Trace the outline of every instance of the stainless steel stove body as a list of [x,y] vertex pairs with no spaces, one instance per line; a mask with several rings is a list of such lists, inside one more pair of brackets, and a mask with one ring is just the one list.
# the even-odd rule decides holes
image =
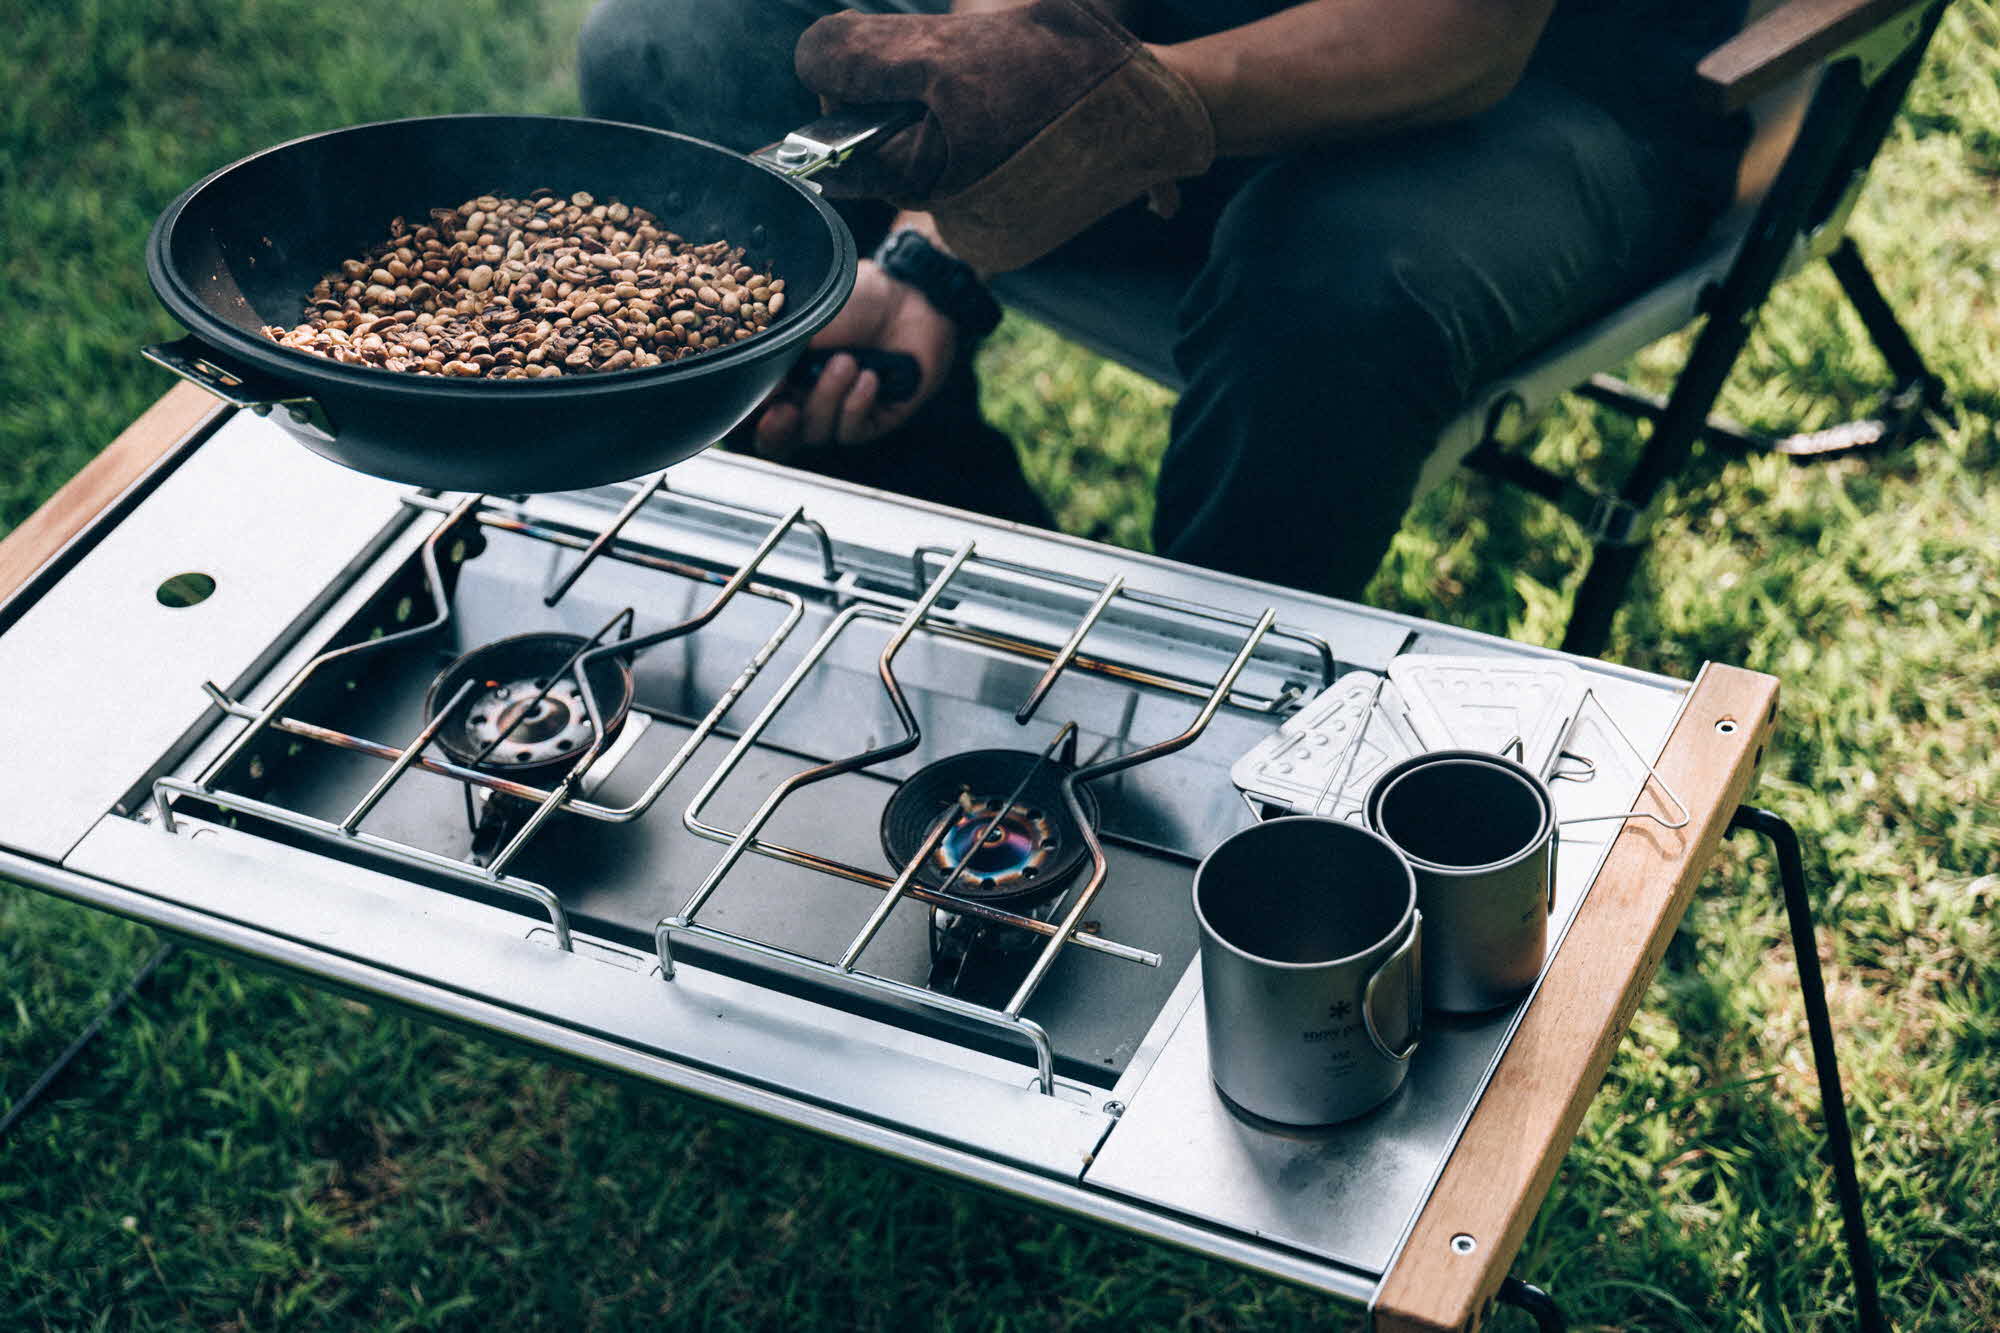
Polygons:
[[[1254,816],[1230,780],[1229,766],[1340,673],[1410,652],[1550,656],[1499,641],[916,504],[713,452],[675,467],[668,484],[519,499],[424,495],[334,468],[243,412],[171,456],[141,496],[89,530],[0,614],[0,873],[333,987],[845,1140],[1037,1203],[1364,1302],[1391,1263],[1520,1012],[1433,1019],[1404,1090],[1370,1117],[1326,1131],[1276,1130],[1231,1114],[1207,1080],[1189,887],[1198,857]],[[1040,914],[942,896],[882,853],[882,807],[901,780],[940,757],[996,747],[1071,761],[1064,799],[1100,814],[1078,879]],[[444,665],[480,644],[544,629],[576,634],[633,669],[631,716],[571,767],[512,777],[466,768],[433,740],[479,688],[427,715],[425,693]],[[1651,758],[1686,694],[1680,682],[1581,663],[1606,714]],[[1564,817],[1628,810],[1644,765],[1587,718],[1569,748],[1589,756],[1592,780],[1557,784]],[[1015,947],[974,994],[932,990],[936,905]],[[1609,821],[1565,830],[1554,937],[1559,940],[1617,826]],[[193,606],[161,585],[188,572],[211,576],[214,593]]]

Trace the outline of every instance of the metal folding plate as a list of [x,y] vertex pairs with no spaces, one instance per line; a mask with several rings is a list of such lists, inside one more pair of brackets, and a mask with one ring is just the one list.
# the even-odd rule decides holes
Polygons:
[[[61,857],[149,766],[214,717],[201,682],[235,683],[254,671],[303,624],[404,511],[397,497],[405,490],[304,454],[267,423],[243,413],[223,426],[0,637],[0,680],[8,705],[0,710],[0,752],[15,757],[0,769],[0,844],[52,859]],[[213,593],[193,605],[171,605],[157,593],[164,581],[186,574],[207,575]],[[271,467],[266,455],[283,449],[285,466]]]
[[660,979],[650,955],[623,953],[630,966],[611,965],[608,948],[565,953],[533,938],[537,929],[522,917],[232,830],[183,821],[181,834],[110,817],[85,839],[66,864],[71,871],[117,883],[328,953],[363,960],[379,970],[497,1003],[566,1028],[879,1120],[1057,1177],[1076,1178],[1107,1122],[1096,1104],[1033,1092],[1022,1064],[971,1052],[757,986],[686,966],[672,985]]
[[1485,656],[1407,654],[1389,663],[1388,674],[1408,704],[1408,716],[1427,749],[1479,749],[1497,753],[1519,747],[1518,759],[1533,773],[1547,773],[1577,713],[1584,687],[1579,670],[1561,661],[1518,661]]
[[1237,788],[1269,807],[1301,814],[1323,814],[1350,819],[1358,816],[1367,791],[1378,776],[1398,762],[1427,748],[1411,726],[1401,693],[1383,676],[1366,670],[1346,673],[1232,765],[1230,775]]

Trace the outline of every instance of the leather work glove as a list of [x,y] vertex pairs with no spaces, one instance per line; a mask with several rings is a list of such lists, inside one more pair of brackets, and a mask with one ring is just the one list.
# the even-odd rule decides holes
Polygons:
[[830,106],[920,102],[928,109],[924,118],[823,178],[830,193],[872,195],[933,214],[946,245],[974,267],[991,273],[1024,266],[1141,194],[1173,200],[1175,180],[1205,173],[1214,159],[1214,129],[1207,109],[1192,87],[1152,56],[1130,32],[1083,0],[1033,0],[1022,7],[987,13],[928,15],[835,13],[812,24],[795,47],[795,67],[802,82]]

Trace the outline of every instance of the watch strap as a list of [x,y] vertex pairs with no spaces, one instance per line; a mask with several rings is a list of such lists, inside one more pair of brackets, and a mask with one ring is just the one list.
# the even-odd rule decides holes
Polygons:
[[907,228],[890,233],[872,256],[890,276],[915,287],[938,312],[953,320],[963,334],[977,340],[992,332],[1001,320],[1001,308],[971,266],[933,245],[921,232]]

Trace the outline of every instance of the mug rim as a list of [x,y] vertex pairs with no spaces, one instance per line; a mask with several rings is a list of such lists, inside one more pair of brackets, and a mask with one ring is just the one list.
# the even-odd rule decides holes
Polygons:
[[[1522,764],[1504,755],[1480,750],[1456,749],[1428,751],[1406,758],[1380,775],[1363,799],[1362,812],[1370,830],[1379,834],[1413,865],[1435,875],[1458,876],[1483,875],[1512,867],[1531,857],[1559,836],[1553,794],[1543,780]],[[1414,854],[1390,837],[1381,827],[1380,808],[1396,784],[1433,763],[1460,762],[1497,769],[1521,780],[1536,798],[1541,808],[1541,818],[1534,833],[1519,850],[1495,860],[1471,866],[1432,861]]]
[[[1197,864],[1191,892],[1192,905],[1202,939],[1260,966],[1302,973],[1348,966],[1364,960],[1387,944],[1391,949],[1411,931],[1418,908],[1417,879],[1409,857],[1394,842],[1373,829],[1353,821],[1318,815],[1288,815],[1256,823],[1233,833],[1214,846]],[[1288,962],[1249,951],[1227,939],[1212,924],[1202,909],[1201,892],[1203,877],[1213,857],[1224,848],[1263,829],[1298,821],[1334,828],[1372,840],[1389,852],[1402,870],[1408,891],[1405,905],[1395,923],[1385,935],[1347,955],[1308,962]]]

